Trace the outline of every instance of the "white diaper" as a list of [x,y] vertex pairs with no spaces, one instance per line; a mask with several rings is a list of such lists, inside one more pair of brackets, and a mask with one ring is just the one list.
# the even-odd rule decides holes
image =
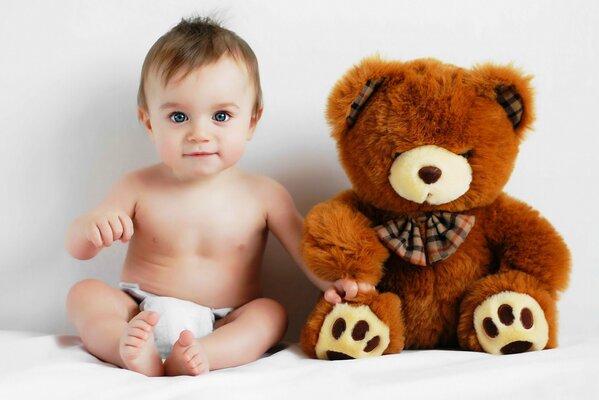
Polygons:
[[213,330],[215,319],[222,318],[232,311],[232,308],[224,308],[216,309],[200,305],[192,302],[171,297],[163,297],[141,290],[137,283],[120,282],[120,288],[138,302],[141,311],[155,311],[161,316],[153,331],[157,349],[164,360],[170,353],[174,343],[178,340],[180,333],[184,330],[190,330],[197,339],[210,334]]

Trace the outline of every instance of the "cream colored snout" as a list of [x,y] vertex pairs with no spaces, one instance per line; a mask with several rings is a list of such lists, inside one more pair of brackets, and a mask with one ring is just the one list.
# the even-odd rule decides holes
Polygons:
[[394,190],[403,198],[421,204],[425,202],[432,205],[438,205],[450,202],[458,198],[468,191],[472,178],[472,170],[465,157],[455,154],[441,147],[433,145],[424,145],[402,153],[396,158],[390,169],[389,180]]

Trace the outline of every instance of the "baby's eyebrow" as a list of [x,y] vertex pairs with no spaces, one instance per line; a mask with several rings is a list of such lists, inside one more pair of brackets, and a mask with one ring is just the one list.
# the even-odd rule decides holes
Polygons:
[[[226,103],[222,103],[216,104],[212,107],[216,109],[225,108],[234,108],[238,109],[240,108],[238,104],[234,102],[224,102]],[[160,107],[161,110],[172,108],[183,108],[183,107],[180,103],[172,102],[163,103]]]
[[218,108],[234,108],[239,109],[240,107],[234,102],[227,102],[223,103],[217,104],[213,107]]
[[173,102],[169,102],[162,104],[160,107],[161,110],[171,108],[180,108],[182,107],[181,104]]

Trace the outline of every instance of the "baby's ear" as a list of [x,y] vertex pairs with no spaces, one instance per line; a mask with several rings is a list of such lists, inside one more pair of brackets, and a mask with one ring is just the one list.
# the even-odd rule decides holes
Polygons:
[[505,66],[499,66],[491,64],[485,64],[475,67],[472,71],[472,75],[473,81],[479,94],[495,101],[505,114],[506,119],[510,122],[514,131],[518,137],[522,137],[524,131],[531,128],[534,121],[534,92],[530,83],[532,76],[526,75],[511,65]]
[[153,134],[152,127],[148,111],[142,107],[138,107],[137,113],[139,122],[142,124],[151,140],[153,140]]
[[362,111],[367,107],[368,103],[384,84],[389,63],[383,60],[378,56],[374,56],[363,60],[347,72],[334,86],[329,96],[326,114],[327,120],[332,128],[332,136],[337,140],[341,139],[357,122]]
[[262,116],[263,112],[263,108],[259,108],[256,112],[252,114],[250,121],[250,125],[248,130],[248,134],[246,138],[247,140],[251,140],[252,138],[258,123]]

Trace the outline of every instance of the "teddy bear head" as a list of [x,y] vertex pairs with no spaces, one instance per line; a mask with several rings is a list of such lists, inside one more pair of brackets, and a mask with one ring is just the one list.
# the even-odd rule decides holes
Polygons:
[[383,210],[405,213],[417,213],[438,210],[457,212],[488,205],[500,195],[513,169],[521,141],[534,120],[530,76],[525,76],[511,66],[481,65],[468,70],[431,59],[424,59],[407,62],[387,61],[375,57],[366,59],[348,71],[337,83],[329,96],[327,118],[337,145],[341,162],[357,194],[361,200]]

